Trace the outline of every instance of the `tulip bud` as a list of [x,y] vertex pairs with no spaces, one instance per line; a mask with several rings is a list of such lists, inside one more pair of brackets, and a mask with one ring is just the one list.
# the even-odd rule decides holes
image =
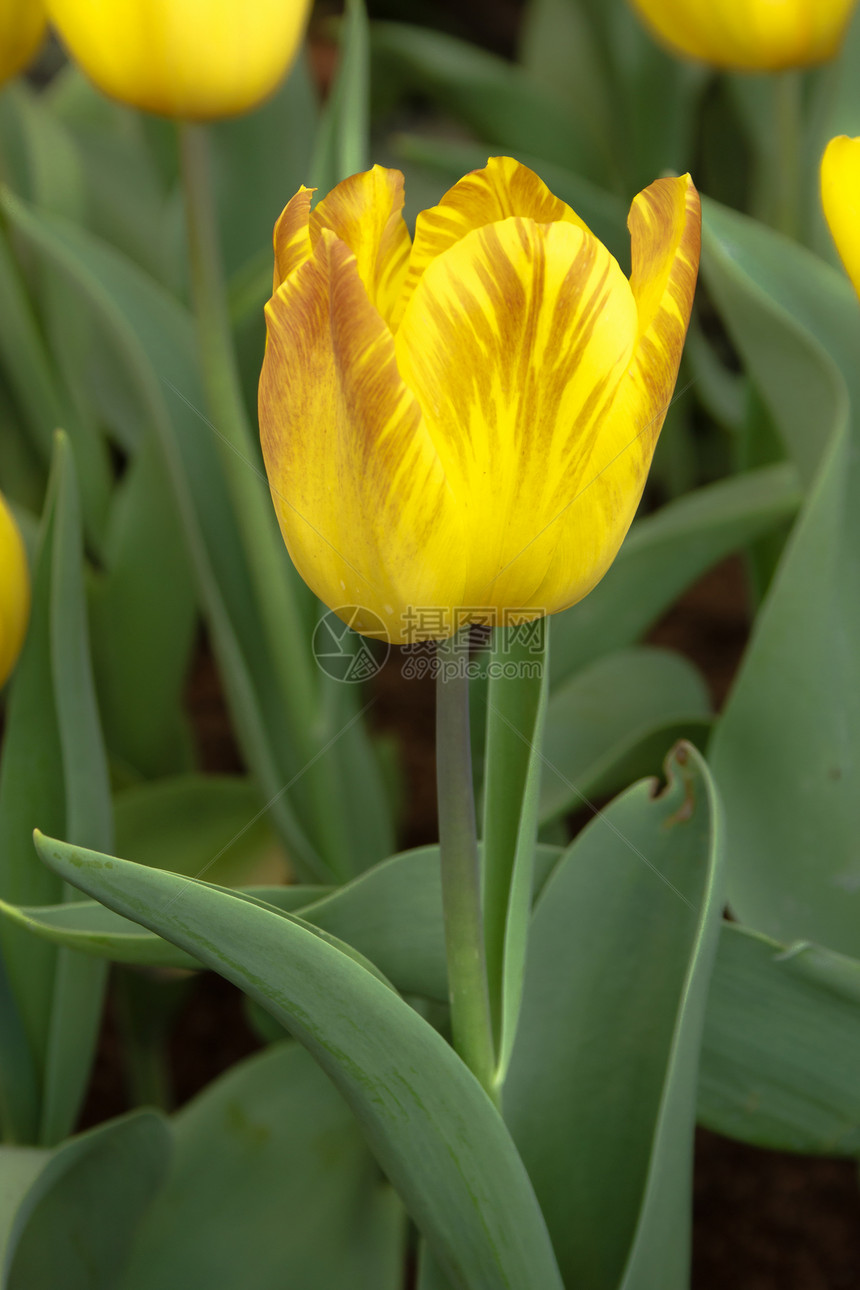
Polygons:
[[820,178],[822,203],[826,219],[838,251],[856,291],[860,294],[860,138],[850,138],[844,135],[833,138],[829,143],[822,157]]
[[29,615],[30,599],[30,579],[24,544],[13,516],[4,499],[0,494],[0,687],[4,684],[14,666],[23,643]]
[[0,84],[13,77],[25,68],[35,55],[44,37],[46,26],[46,14],[41,0],[0,0]]
[[632,0],[633,7],[657,37],[674,51],[721,68],[765,72],[826,62],[836,54],[857,0]]
[[104,93],[126,104],[166,116],[196,121],[241,114],[257,106],[275,90],[296,57],[311,0],[65,0],[48,0],[49,16],[73,58]]
[[690,176],[658,180],[636,198],[631,208],[632,270],[630,280],[585,223],[529,170],[509,158],[496,158],[455,185],[437,206],[418,216],[414,245],[402,217],[403,175],[377,167],[342,182],[311,212],[309,189],[300,189],[275,228],[275,291],[266,309],[268,340],[260,387],[260,423],[265,464],[282,532],[297,569],[320,598],[361,632],[400,643],[449,636],[468,622],[512,625],[562,610],[585,596],[609,568],[634,515],[673,390],[693,298],[699,257],[700,207]]

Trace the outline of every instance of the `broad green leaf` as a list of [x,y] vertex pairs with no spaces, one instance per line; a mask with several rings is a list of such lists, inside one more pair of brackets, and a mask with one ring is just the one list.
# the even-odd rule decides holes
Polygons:
[[192,745],[182,702],[197,619],[195,589],[176,508],[171,497],[163,460],[153,434],[147,434],[114,493],[105,539],[104,571],[91,589],[90,604],[94,665],[106,740],[112,757],[134,776],[155,777],[189,769]]
[[489,144],[515,154],[524,153],[556,163],[600,183],[604,169],[589,140],[571,129],[567,105],[520,67],[486,51],[445,34],[406,24],[375,22],[371,31],[374,75],[389,86],[401,83],[407,92],[421,91],[434,99],[448,114],[460,119]]
[[[386,860],[344,886],[334,889],[300,886],[256,886],[238,889],[236,894],[290,913],[300,913],[302,919],[349,944],[374,963],[403,994],[423,996],[444,1004],[448,998],[438,852],[435,846],[410,851]],[[199,967],[198,959],[95,901],[75,901],[68,904],[21,908],[0,903],[0,914],[39,937],[120,963],[183,968]],[[538,845],[535,857],[535,894],[539,893],[562,850],[556,846]]]
[[513,1046],[521,1000],[522,982],[531,912],[543,735],[547,704],[549,649],[549,619],[522,627],[496,629],[488,666],[487,719],[482,842],[483,910],[489,997],[496,1052],[496,1082],[502,1086]]
[[253,780],[236,776],[207,776],[191,774],[146,783],[127,788],[115,796],[116,848],[135,862],[231,886],[243,882],[277,882],[286,880],[285,857],[272,830],[259,790]]
[[[83,577],[83,545],[73,458],[67,439],[58,436],[35,573],[33,610],[27,642],[13,685],[0,779],[0,844],[3,898],[22,903],[63,900],[62,888],[46,879],[31,842],[34,822],[43,820],[75,840],[108,848],[112,845],[112,816],[107,771],[90,665]],[[58,953],[13,929],[4,928],[1,941],[11,995],[30,1048],[26,1062],[36,1075],[40,1126],[10,1110],[10,1131],[15,1138],[53,1143],[71,1130],[83,1097],[97,1037],[104,983],[104,966],[62,948]]]
[[701,488],[636,522],[609,572],[589,596],[553,620],[552,690],[565,678],[608,651],[626,646],[641,638],[686,588],[717,562],[796,513],[801,498],[796,472],[786,464],[757,470]]
[[285,736],[276,684],[265,650],[239,542],[208,422],[202,416],[203,397],[198,382],[192,324],[187,311],[130,263],[77,228],[34,213],[8,195],[3,208],[36,250],[75,281],[88,305],[98,311],[103,323],[106,343],[112,344],[158,436],[205,613],[211,630],[237,734],[295,864],[317,877],[328,876],[286,796],[286,787],[300,770]]
[[129,1265],[115,1290],[152,1290],[175,1285],[187,1290],[232,1290],[246,1285],[256,1290],[281,1290],[288,1283],[305,1290],[332,1290],[336,1287],[401,1290],[406,1217],[393,1190],[380,1175],[350,1111],[326,1076],[297,1043],[282,1043],[239,1064],[208,1087],[172,1119],[174,1155],[167,1181],[139,1228]]
[[140,1218],[164,1179],[171,1147],[169,1125],[152,1111],[135,1112],[71,1139],[54,1150],[0,1147],[0,1240],[3,1286],[10,1290],[34,1290],[38,1287],[61,1287],[65,1290],[115,1290]]
[[544,745],[539,819],[544,823],[587,804],[591,797],[617,791],[636,778],[659,771],[667,752],[680,737],[701,737],[709,728],[710,704],[706,685],[696,668],[678,653],[653,647],[635,647],[611,653],[583,668],[554,690],[549,698]]
[[706,766],[695,749],[681,743],[668,763],[668,785],[657,794],[653,780],[637,784],[586,827],[558,864],[535,905],[520,1025],[504,1096],[504,1114],[531,1177],[548,1224],[565,1284],[597,1290],[685,1290],[689,1279],[690,1195],[698,1049],[721,913],[719,812]]
[[698,1118],[706,1126],[733,1138],[776,1150],[856,1157],[860,1144],[860,963],[806,942],[785,946],[741,925],[723,923],[707,1009],[699,1075]]
[[369,28],[363,0],[347,0],[344,19],[340,29],[341,59],[335,83],[319,122],[312,163],[312,182],[324,195],[344,178],[368,168],[369,133]]
[[455,1285],[471,1290],[493,1287],[562,1289],[541,1213],[522,1164],[498,1114],[473,1076],[434,1029],[374,975],[309,930],[277,913],[203,884],[42,838],[42,855],[67,878],[120,913],[164,935],[236,984],[283,1023],[331,1077],[358,1119],[378,1160]]
[[762,608],[738,678],[713,740],[712,761],[727,809],[730,905],[743,921],[782,942],[812,940],[849,955],[860,955],[860,859],[856,843],[860,821],[860,595],[860,457],[856,408],[860,408],[860,307],[843,278],[815,257],[737,215],[710,206],[706,223],[706,271],[711,292],[750,372],[805,474],[809,493]]

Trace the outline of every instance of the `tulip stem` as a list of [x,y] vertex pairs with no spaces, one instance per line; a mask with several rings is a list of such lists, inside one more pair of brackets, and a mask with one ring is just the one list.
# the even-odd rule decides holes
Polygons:
[[774,183],[774,224],[777,230],[792,238],[798,238],[800,231],[800,212],[799,208],[801,184],[800,166],[801,80],[798,71],[790,70],[773,75],[774,109],[776,132],[776,147]]
[[495,1102],[499,1102],[494,1080],[494,1054],[486,968],[479,860],[472,774],[469,708],[468,648],[469,628],[437,647],[437,786],[442,892],[453,1046]]
[[326,860],[337,874],[346,854],[336,811],[332,811],[333,786],[327,782],[327,767],[314,764],[324,737],[318,681],[306,645],[308,630],[293,591],[296,579],[277,526],[257,444],[244,401],[228,311],[214,197],[209,135],[205,126],[181,123],[179,129],[181,167],[186,207],[191,282],[203,382],[226,481],[230,493],[264,635],[286,707],[295,746],[302,761],[310,766],[307,777],[316,808],[314,816]]

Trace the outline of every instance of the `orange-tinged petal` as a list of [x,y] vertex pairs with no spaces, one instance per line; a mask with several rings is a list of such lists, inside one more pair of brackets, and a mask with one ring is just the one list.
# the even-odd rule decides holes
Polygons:
[[[625,430],[618,425],[605,431],[604,418],[630,362],[637,333],[637,311],[629,284],[607,248],[575,222],[540,223],[512,216],[467,233],[428,265],[408,305],[394,341],[401,375],[420,402],[449,483],[467,525],[465,602],[476,607],[553,609],[537,598],[561,534],[551,524],[595,467],[622,446]],[[583,550],[567,572],[568,589],[578,587],[604,544],[605,519],[595,512],[583,526]]]
[[44,38],[47,24],[46,12],[42,0],[0,0],[0,84],[24,70],[36,54]]
[[824,213],[839,254],[856,291],[860,294],[860,138],[839,136],[829,141],[821,162],[821,194]]
[[330,607],[361,606],[366,612],[352,621],[358,630],[377,636],[380,619],[393,642],[404,640],[404,621],[412,606],[458,605],[462,594],[462,541],[459,522],[435,447],[425,428],[419,404],[398,375],[391,332],[367,296],[353,252],[325,229],[312,255],[280,287],[267,307],[268,340],[260,387],[260,421],[264,456],[276,511],[291,557],[308,584]]
[[566,203],[554,196],[540,178],[527,167],[509,157],[495,157],[489,159],[486,167],[469,173],[444,194],[438,205],[422,212],[417,216],[415,236],[402,295],[395,317],[395,326],[426,268],[443,252],[471,231],[513,216],[519,216],[539,223],[568,222],[588,231],[583,221]]
[[30,578],[24,545],[16,523],[4,498],[0,494],[0,687],[5,683],[17,659],[26,633],[30,604]]
[[250,110],[273,93],[295,59],[304,31],[311,0],[189,0],[47,0],[48,14],[72,57],[103,92],[127,104],[167,116],[199,120],[229,116]]
[[[699,258],[701,221],[699,197],[688,175],[677,179],[658,180],[634,199],[629,218],[632,246],[631,288],[638,314],[637,340],[628,368],[601,423],[600,434],[586,471],[576,480],[571,500],[547,531],[558,530],[558,543],[553,563],[539,592],[553,613],[579,600],[599,581],[614,558],[637,509],[662,424],[672,398],[694,294]],[[581,560],[584,547],[591,552],[592,566],[579,586],[569,586],[569,571]],[[595,544],[594,532],[603,534]]]
[[411,242],[402,213],[404,198],[402,173],[376,165],[369,171],[354,175],[338,184],[317,206],[310,217],[310,235],[313,246],[317,243],[324,229],[328,229],[347,245],[356,258],[358,272],[370,299],[386,320],[390,318],[401,288],[409,257]]
[[675,51],[720,67],[754,71],[769,71],[824,62],[835,55],[857,0],[735,0],[633,0],[634,6],[655,35]]
[[316,190],[303,185],[287,205],[276,223],[274,233],[274,269],[273,292],[302,263],[309,258],[312,249],[309,226],[312,195]]

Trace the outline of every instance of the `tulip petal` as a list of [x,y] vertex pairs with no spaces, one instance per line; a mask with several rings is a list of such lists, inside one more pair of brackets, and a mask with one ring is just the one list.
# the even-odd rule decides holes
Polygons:
[[821,194],[824,213],[839,254],[856,291],[860,294],[860,138],[850,138],[843,135],[832,139],[827,146],[821,164]]
[[328,230],[323,230],[313,255],[282,284],[267,307],[268,340],[260,387],[260,419],[263,450],[275,507],[290,554],[303,578],[328,606],[361,606],[361,613],[349,615],[359,631],[380,637],[380,620],[391,641],[401,642],[411,635],[404,618],[412,606],[459,604],[463,579],[456,556],[463,551],[460,524],[435,447],[423,423],[421,408],[398,374],[391,333],[365,292],[354,253]]
[[312,249],[309,226],[311,198],[316,190],[303,185],[287,205],[276,223],[274,233],[274,253],[275,257],[273,291],[302,263],[310,256]]
[[[465,519],[471,548],[465,598],[472,606],[532,608],[535,614],[554,607],[536,599],[561,534],[551,521],[563,511],[595,466],[622,446],[626,429],[614,424],[607,433],[603,421],[629,366],[637,334],[638,317],[631,289],[615,260],[600,242],[574,222],[541,223],[515,216],[468,232],[428,265],[409,303],[394,340],[400,373],[419,400],[450,485]],[[576,586],[603,546],[603,519],[579,509],[582,550],[568,571],[568,583]]]
[[516,215],[540,223],[569,222],[588,232],[587,226],[566,203],[554,196],[543,182],[532,170],[509,157],[495,157],[489,159],[486,167],[469,173],[446,192],[437,206],[423,211],[417,216],[415,236],[400,304],[395,315],[395,326],[401,317],[407,303],[426,268],[443,252],[473,230]]
[[411,245],[409,233],[402,215],[404,196],[402,173],[376,165],[369,171],[354,175],[339,183],[317,206],[310,217],[310,236],[312,245],[316,245],[325,229],[329,229],[351,250],[356,259],[359,276],[371,301],[386,320],[390,318],[405,276]]
[[[638,507],[660,430],[672,398],[695,289],[700,247],[701,215],[698,195],[688,175],[677,179],[659,179],[634,200],[628,221],[632,244],[632,271],[630,285],[637,306],[638,336],[629,367],[604,418],[600,438],[589,464],[589,474],[580,476],[573,499],[552,524],[559,534],[558,547],[540,594],[556,612],[576,602],[598,582],[614,558]],[[570,586],[569,571],[581,558],[583,543],[593,542],[592,531],[602,534],[590,574],[579,586]]]

